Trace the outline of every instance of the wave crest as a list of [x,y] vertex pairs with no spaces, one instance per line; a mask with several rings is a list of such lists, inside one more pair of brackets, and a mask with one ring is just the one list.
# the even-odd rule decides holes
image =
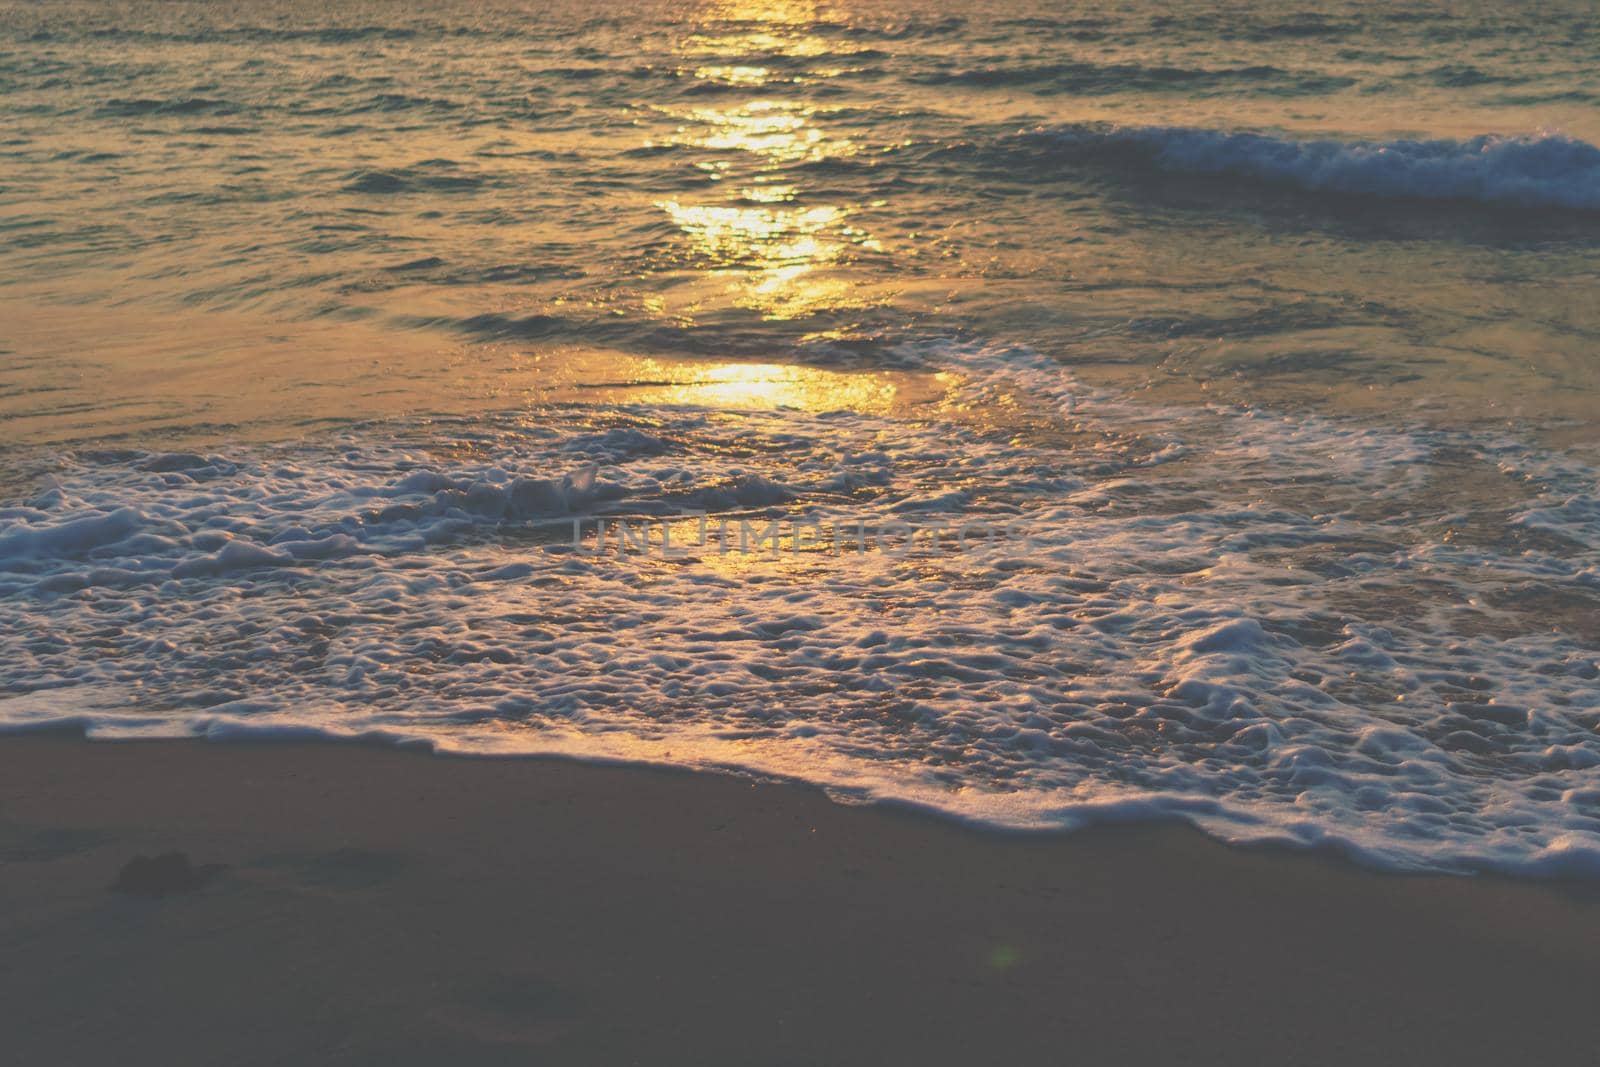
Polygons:
[[1462,200],[1527,207],[1549,207],[1600,212],[1600,147],[1555,133],[1526,136],[1482,135],[1467,139],[1368,141],[1303,140],[1266,134],[1180,127],[1113,127],[1079,124],[1036,130],[1026,136],[1092,160],[1111,157],[1147,163],[1163,171],[1231,175],[1319,192],[1381,197]]

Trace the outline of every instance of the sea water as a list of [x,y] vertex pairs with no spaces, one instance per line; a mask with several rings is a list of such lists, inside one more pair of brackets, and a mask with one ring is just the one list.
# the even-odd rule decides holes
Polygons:
[[818,783],[844,802],[897,801],[998,828],[1051,830],[1110,820],[1182,818],[1225,840],[1328,846],[1391,869],[1600,874],[1600,300],[1600,21],[1591,4],[1151,4],[718,2],[489,5],[36,3],[0,5],[0,722],[7,730],[78,726],[94,737],[371,737],[468,754],[553,754],[731,770]]

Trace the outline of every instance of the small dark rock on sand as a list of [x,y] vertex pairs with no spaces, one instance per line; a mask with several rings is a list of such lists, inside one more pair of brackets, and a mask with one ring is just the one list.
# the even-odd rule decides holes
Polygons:
[[193,891],[201,887],[222,869],[222,865],[194,866],[185,853],[174,851],[151,858],[140,854],[124,865],[112,889],[129,895],[155,897]]

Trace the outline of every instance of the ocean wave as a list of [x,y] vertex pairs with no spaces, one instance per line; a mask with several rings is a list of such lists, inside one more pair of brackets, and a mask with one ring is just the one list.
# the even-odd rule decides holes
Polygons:
[[487,179],[480,174],[470,173],[466,166],[449,160],[433,159],[419,162],[409,166],[385,170],[363,169],[347,173],[341,189],[346,192],[385,195],[403,193],[457,193],[473,191],[484,185]]
[[1368,141],[1301,140],[1277,135],[1182,127],[1126,127],[1081,124],[1035,130],[1023,137],[1046,144],[1063,161],[1135,162],[1169,172],[1229,175],[1313,191],[1360,196],[1468,201],[1524,207],[1557,207],[1589,211],[1600,210],[1600,147],[1555,133],[1526,136],[1483,135],[1467,139]]
[[[918,344],[918,358],[964,380],[957,410],[1000,392],[1061,421],[1060,437],[834,412],[726,412],[684,405],[573,408],[352,427],[317,443],[231,448],[224,454],[117,451],[60,457],[30,496],[0,506],[0,729],[82,728],[92,736],[382,737],[464,754],[541,753],[740,770],[808,781],[860,799],[906,803],[993,828],[1059,829],[1128,818],[1184,819],[1225,840],[1333,848],[1389,869],[1600,875],[1600,634],[1596,472],[1510,440],[1232,408],[1149,407],[1074,384],[1053,361],[1022,347]],[[852,523],[1022,523],[1029,537],[973,541],[962,551],[799,551],[733,560],[707,545],[671,562],[649,553],[576,551],[569,543],[572,518],[691,523],[702,511],[756,524],[832,514]],[[1474,540],[1469,512],[1511,516],[1526,538]],[[1504,497],[1464,499],[1454,486],[1492,483]]]
[[1052,92],[1099,95],[1121,93],[1160,92],[1199,92],[1237,86],[1283,95],[1332,92],[1356,84],[1355,79],[1346,76],[1288,70],[1266,64],[1208,69],[1134,64],[1070,61],[942,69],[907,75],[908,82],[927,85],[963,85],[981,87],[1045,86]]
[[97,110],[96,114],[108,117],[127,118],[151,115],[225,115],[239,113],[240,106],[230,101],[199,96],[166,98],[127,98],[106,100]]

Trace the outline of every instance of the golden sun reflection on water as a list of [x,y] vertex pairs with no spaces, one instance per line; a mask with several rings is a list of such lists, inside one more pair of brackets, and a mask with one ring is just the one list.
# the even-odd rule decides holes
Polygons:
[[811,411],[847,410],[867,412],[889,412],[900,400],[906,377],[866,372],[853,373],[796,365],[759,363],[686,364],[678,361],[638,359],[630,366],[631,392],[646,394],[651,402],[704,406],[731,409],[767,409],[787,407]]
[[770,68],[752,66],[734,65],[725,66],[704,66],[694,69],[693,76],[697,79],[732,85],[761,85],[766,83],[771,73]]
[[[745,57],[747,63],[705,63],[689,68],[696,79],[763,90],[762,95],[731,106],[697,108],[687,113],[673,141],[723,155],[698,165],[725,194],[718,202],[659,201],[658,205],[689,240],[695,260],[708,277],[727,282],[735,304],[776,320],[794,319],[862,306],[846,276],[852,250],[881,251],[872,236],[848,223],[848,205],[809,203],[807,190],[794,178],[793,165],[856,154],[860,149],[847,137],[832,133],[819,124],[817,108],[775,96],[774,63],[763,62],[760,57],[791,58],[822,54],[828,44],[802,27],[817,16],[817,6],[807,0],[758,4],[726,0],[705,7],[701,29],[680,46],[690,58]],[[825,78],[834,72],[821,71],[808,76]]]
[[[714,40],[719,46],[731,41],[747,42],[753,40],[770,41],[777,45],[820,46],[821,42],[809,35],[796,35],[791,28],[817,21],[821,12],[821,5],[815,0],[706,0],[700,11],[701,28],[696,38]],[[730,36],[717,36],[723,24],[735,24]]]
[[857,411],[888,408],[893,402],[897,387],[893,380],[870,374],[850,375],[790,365],[768,364],[724,364],[709,368],[700,380],[672,389],[686,402],[697,396],[703,402],[728,407],[793,407],[813,410],[846,409]]
[[903,369],[850,370],[810,365],[650,357],[610,350],[564,348],[523,356],[503,348],[483,354],[500,366],[507,357],[518,361],[508,390],[529,404],[678,405],[730,411],[751,411],[787,408],[817,413],[843,410],[904,419],[936,408],[947,411],[963,380],[951,373]]
[[705,148],[737,150],[756,154],[758,163],[769,167],[774,164],[852,154],[856,149],[847,139],[828,139],[824,131],[812,124],[816,109],[780,100],[757,99],[735,108],[698,108],[688,114],[691,122],[680,131],[683,142]]

